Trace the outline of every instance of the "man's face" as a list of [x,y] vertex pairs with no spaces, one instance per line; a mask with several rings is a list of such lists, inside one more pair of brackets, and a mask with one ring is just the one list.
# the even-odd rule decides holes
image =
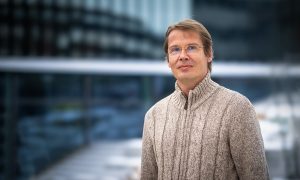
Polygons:
[[181,83],[199,83],[206,75],[208,71],[208,64],[213,58],[205,56],[202,42],[198,33],[192,31],[176,30],[172,30],[168,37],[168,64],[172,71],[176,79]]

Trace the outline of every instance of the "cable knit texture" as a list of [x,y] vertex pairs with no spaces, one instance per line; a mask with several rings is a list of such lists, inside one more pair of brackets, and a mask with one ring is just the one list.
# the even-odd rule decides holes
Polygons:
[[233,180],[238,179],[245,180],[252,179],[263,180],[269,178],[268,171],[262,138],[258,121],[256,119],[256,114],[253,107],[248,99],[242,95],[238,93],[225,88],[212,81],[209,73],[195,89],[190,91],[188,97],[184,96],[176,82],[174,92],[151,107],[145,116],[143,138],[141,176],[141,180],[169,180],[200,179],[207,180],[216,179]]

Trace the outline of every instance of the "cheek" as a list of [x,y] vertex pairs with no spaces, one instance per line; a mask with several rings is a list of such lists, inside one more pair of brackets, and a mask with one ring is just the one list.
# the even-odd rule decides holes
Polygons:
[[171,62],[168,60],[168,65],[170,69],[172,66]]
[[168,65],[170,68],[174,68],[176,64],[176,61],[174,60],[170,60],[169,58]]
[[171,65],[169,60],[168,63],[168,67],[171,68]]

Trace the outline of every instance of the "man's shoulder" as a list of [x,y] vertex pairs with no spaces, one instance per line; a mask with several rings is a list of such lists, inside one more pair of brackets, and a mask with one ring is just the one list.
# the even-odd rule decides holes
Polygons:
[[250,100],[244,95],[239,92],[238,92],[234,90],[229,89],[223,86],[221,86],[221,95],[224,96],[230,97],[232,103],[233,102],[237,102],[235,103],[242,102],[246,102],[244,103],[249,102],[250,104]]
[[221,96],[226,97],[229,99],[229,103],[228,106],[237,109],[241,109],[248,108],[252,109],[254,108],[252,104],[248,98],[244,95],[239,92],[232,90],[222,86],[221,89],[221,93],[220,91]]

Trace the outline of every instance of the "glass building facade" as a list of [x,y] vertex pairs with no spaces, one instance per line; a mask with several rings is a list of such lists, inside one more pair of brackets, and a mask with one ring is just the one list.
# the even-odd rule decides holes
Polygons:
[[215,56],[219,59],[227,61],[259,61],[270,62],[283,61],[287,63],[299,61],[299,52],[300,46],[298,41],[299,37],[300,24],[298,20],[300,14],[298,9],[299,5],[299,2],[295,0],[278,0],[272,1],[268,0],[256,1],[245,0],[241,1],[235,0],[212,0],[214,1],[204,0],[199,1],[195,0],[193,6],[194,18],[204,23],[208,29],[212,34],[214,41]]

